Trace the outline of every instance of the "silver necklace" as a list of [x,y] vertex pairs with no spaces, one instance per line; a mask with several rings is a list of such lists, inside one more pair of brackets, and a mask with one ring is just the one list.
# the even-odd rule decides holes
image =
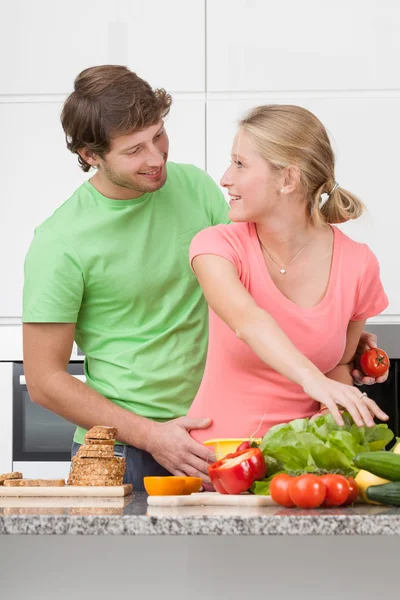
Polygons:
[[256,229],[257,237],[260,245],[261,247],[278,267],[281,274],[283,275],[287,272],[286,271],[289,266],[295,259],[311,242],[314,238],[315,237],[313,237],[305,243],[286,265],[280,265],[270,252],[263,244],[258,234],[257,227]]

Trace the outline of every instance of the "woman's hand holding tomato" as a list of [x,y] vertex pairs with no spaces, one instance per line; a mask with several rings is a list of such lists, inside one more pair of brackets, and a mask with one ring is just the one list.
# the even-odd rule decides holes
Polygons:
[[390,364],[389,358],[387,354],[382,349],[376,348],[370,348],[361,355],[360,360],[360,365],[363,372],[366,376],[377,378],[382,376],[388,371]]
[[383,383],[387,380],[389,373],[388,369],[384,374],[377,377],[365,375],[361,370],[359,364],[361,355],[371,349],[377,349],[377,335],[364,331],[361,336],[355,358],[356,368],[353,370],[352,375],[355,385],[372,385],[376,383]]

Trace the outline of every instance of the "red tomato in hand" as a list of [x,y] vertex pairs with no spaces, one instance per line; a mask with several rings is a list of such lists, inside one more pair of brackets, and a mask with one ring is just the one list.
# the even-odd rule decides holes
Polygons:
[[343,504],[344,506],[352,504],[357,500],[358,494],[359,491],[357,482],[352,478],[347,478],[347,480],[349,487],[349,494],[346,501]]
[[293,479],[289,486],[289,496],[296,506],[303,508],[315,508],[321,505],[324,500],[326,493],[326,488],[320,477],[310,474],[305,474]]
[[344,476],[335,474],[328,474],[320,476],[320,479],[326,487],[326,495],[323,504],[324,507],[330,507],[339,506],[345,503],[349,495],[349,485],[348,481]]
[[286,507],[290,508],[295,506],[289,495],[289,486],[293,479],[290,475],[284,473],[280,474],[277,474],[272,480],[270,484],[270,494],[272,498],[276,503]]
[[384,375],[389,368],[390,362],[387,354],[382,350],[378,348],[371,348],[363,353],[360,358],[360,366],[365,375],[376,378]]

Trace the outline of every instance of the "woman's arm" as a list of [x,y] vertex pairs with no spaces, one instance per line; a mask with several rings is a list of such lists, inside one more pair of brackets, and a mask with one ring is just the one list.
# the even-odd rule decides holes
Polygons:
[[350,385],[354,384],[353,383],[352,373],[354,369],[354,358],[359,344],[360,338],[365,326],[365,321],[350,321],[347,329],[346,340],[346,345],[344,353],[340,361],[336,367],[326,374],[328,378]]
[[359,390],[327,378],[297,349],[271,316],[258,306],[242,284],[234,265],[226,259],[216,255],[202,254],[193,259],[192,265],[208,303],[215,313],[236,333],[237,337],[245,342],[265,363],[290,380],[300,385],[308,395],[327,406],[338,424],[342,425],[343,421],[338,405],[349,411],[357,425],[361,426],[365,423],[370,426],[374,425],[371,412],[383,420],[388,417],[381,411],[374,401],[366,397],[361,397]]

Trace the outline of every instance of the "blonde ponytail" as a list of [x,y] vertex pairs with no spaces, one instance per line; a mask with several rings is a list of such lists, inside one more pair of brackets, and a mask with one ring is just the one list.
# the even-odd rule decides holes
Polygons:
[[[360,217],[365,207],[358,197],[343,188],[339,186],[334,190],[335,185],[323,184],[312,196],[310,209],[312,218],[314,225],[319,226],[325,223],[334,224],[339,224]],[[328,198],[324,201],[324,194],[328,194]],[[326,192],[327,188],[332,191]]]

